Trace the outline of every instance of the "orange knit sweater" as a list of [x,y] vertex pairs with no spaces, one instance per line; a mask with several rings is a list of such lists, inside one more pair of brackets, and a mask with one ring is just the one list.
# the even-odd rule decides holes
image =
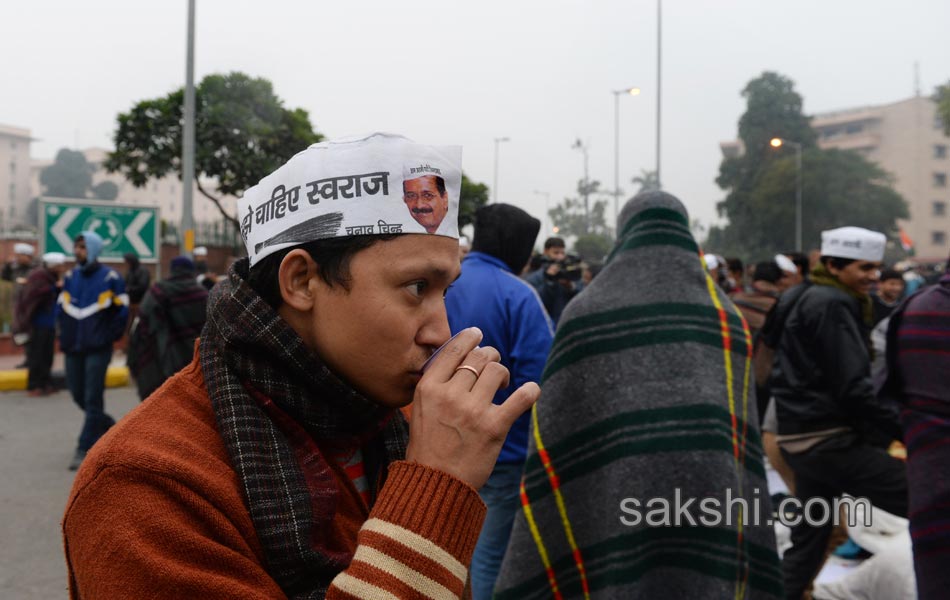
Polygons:
[[[126,598],[285,598],[283,592],[265,571],[262,550],[243,497],[240,481],[232,468],[219,435],[197,357],[115,427],[93,447],[78,473],[64,515],[63,530],[71,599]],[[329,548],[355,553],[350,566],[333,580],[327,599],[380,598],[443,598],[462,597],[469,564],[486,510],[475,489],[442,472],[410,462],[394,462],[375,505],[369,511],[346,476],[336,468],[337,479],[344,490],[333,522]]]

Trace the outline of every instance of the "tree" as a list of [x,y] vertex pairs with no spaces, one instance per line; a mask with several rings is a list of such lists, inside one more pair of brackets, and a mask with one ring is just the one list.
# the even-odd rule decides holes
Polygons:
[[119,192],[119,188],[114,182],[106,180],[99,183],[92,187],[92,193],[95,198],[101,200],[115,200]]
[[54,197],[69,198],[85,198],[90,187],[95,166],[88,163],[82,152],[62,148],[57,154],[53,164],[43,169],[40,174],[40,181],[45,189],[45,195]]
[[459,227],[460,231],[464,226],[474,223],[475,213],[478,208],[487,204],[489,196],[489,190],[486,184],[472,182],[464,173],[462,176],[459,209]]
[[574,252],[587,262],[592,262],[601,263],[610,252],[613,246],[613,241],[609,236],[602,234],[586,234],[578,237],[574,244]]
[[637,184],[639,187],[637,194],[647,192],[660,190],[660,186],[657,174],[655,170],[641,169],[641,174],[632,179],[632,183]]
[[950,137],[950,81],[946,84],[938,87],[935,94],[935,100],[937,103],[937,113],[940,117],[943,123],[944,133]]
[[[237,228],[238,220],[226,213],[215,193],[235,195],[253,186],[299,151],[324,138],[313,130],[307,111],[300,109],[287,109],[275,94],[271,82],[262,78],[252,78],[239,71],[224,75],[217,74],[206,76],[196,88],[195,141],[195,179],[199,192],[213,202],[224,217]],[[164,97],[141,101],[128,112],[118,115],[118,126],[114,137],[115,151],[109,154],[104,166],[110,172],[121,172],[135,187],[142,187],[151,179],[175,173],[182,179],[183,90],[179,89]],[[202,175],[215,179],[215,190],[208,190],[201,182]]]
[[748,260],[757,260],[794,248],[796,175],[794,152],[786,147],[775,149],[768,144],[771,138],[778,137],[801,143],[803,148],[802,162],[803,238],[806,249],[819,243],[819,231],[844,225],[862,226],[889,234],[896,231],[895,219],[908,216],[906,203],[890,186],[889,175],[855,152],[819,149],[808,118],[801,113],[802,101],[791,81],[775,73],[765,73],[760,77],[750,82],[742,93],[747,99],[747,109],[739,121],[739,133],[746,150],[742,156],[723,159],[717,183],[729,194],[717,206],[720,216],[729,217],[726,227],[711,227],[705,246],[720,253],[740,256]]
[[610,236],[610,231],[606,223],[606,212],[609,201],[605,199],[595,200],[590,209],[589,220],[582,197],[586,194],[596,194],[601,193],[599,187],[601,182],[594,180],[587,182],[583,179],[578,181],[577,187],[579,198],[565,198],[563,202],[548,211],[553,225],[558,228],[560,234],[564,236],[581,236],[589,233]]

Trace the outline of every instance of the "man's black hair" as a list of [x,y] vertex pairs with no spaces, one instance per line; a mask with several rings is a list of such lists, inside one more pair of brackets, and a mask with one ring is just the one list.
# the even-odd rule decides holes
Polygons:
[[551,248],[565,248],[566,246],[564,239],[559,237],[550,237],[545,240],[544,247],[545,251]]
[[281,250],[264,258],[249,271],[246,280],[262,299],[276,310],[283,302],[279,287],[278,276],[279,268],[282,261],[290,251],[299,248],[305,250],[319,266],[319,273],[324,282],[331,287],[336,284],[349,291],[350,277],[349,266],[353,256],[380,241],[394,239],[395,235],[382,236],[374,235],[365,235],[323,239]]
[[[805,254],[798,252],[788,252],[783,254],[791,260],[796,266],[801,274],[807,275],[809,271],[809,259]],[[824,262],[825,257],[821,257],[821,262]]]
[[838,269],[843,269],[852,263],[856,262],[856,259],[827,256],[821,256],[819,261],[827,267],[830,265]]
[[765,261],[756,264],[753,275],[753,281],[764,281],[775,284],[783,277],[784,273],[775,261]]
[[883,270],[880,276],[880,281],[882,282],[886,280],[895,279],[900,279],[903,283],[903,277],[899,272],[892,268],[888,268]]
[[743,264],[740,258],[726,258],[727,267],[728,271],[732,272],[739,271],[743,271]]

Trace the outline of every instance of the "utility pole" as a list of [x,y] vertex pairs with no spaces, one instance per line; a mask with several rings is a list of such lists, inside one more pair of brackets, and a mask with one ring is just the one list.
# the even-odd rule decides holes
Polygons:
[[188,0],[187,52],[186,63],[186,79],[184,105],[184,111],[182,175],[183,187],[182,220],[180,244],[180,254],[192,253],[194,247],[193,199],[195,150],[195,101],[194,78],[194,40],[195,0]]
[[578,138],[575,142],[572,148],[578,149],[582,151],[584,159],[584,177],[580,190],[584,200],[585,222],[585,233],[590,233],[590,218],[589,205],[590,183],[588,173],[588,147]]

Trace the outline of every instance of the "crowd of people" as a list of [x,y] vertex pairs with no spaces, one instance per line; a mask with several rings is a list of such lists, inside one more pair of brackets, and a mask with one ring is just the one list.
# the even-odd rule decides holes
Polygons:
[[[616,245],[601,266],[569,256],[563,238],[549,238],[532,258],[541,222],[516,206],[493,204],[477,209],[471,243],[457,231],[461,170],[458,148],[420,145],[398,136],[378,135],[312,145],[245,193],[238,206],[247,254],[217,281],[204,275],[204,250],[173,259],[169,276],[155,284],[131,256],[125,278],[97,261],[103,241],[91,231],[75,238],[76,266],[61,280],[65,256],[45,254],[41,265],[22,271],[18,330],[29,333],[30,394],[47,394],[54,333],[58,326],[69,390],[86,417],[71,468],[79,468],[62,525],[72,598],[154,597],[305,598],[836,598],[832,589],[813,585],[822,564],[842,540],[814,502],[848,494],[868,499],[893,531],[910,530],[914,574],[876,591],[894,597],[942,598],[948,585],[950,483],[945,479],[950,423],[950,273],[932,281],[882,266],[886,236],[849,225],[824,232],[815,256],[786,253],[749,266],[698,247],[683,203],[663,191],[631,198],[619,215]],[[683,498],[740,501],[738,518],[692,526],[651,523],[629,507]],[[128,362],[143,404],[116,425],[103,408],[103,385],[113,346],[128,324]],[[811,518],[792,526],[791,545],[780,555],[774,528],[766,472],[774,467]],[[298,202],[300,189],[311,189],[309,202]]]

